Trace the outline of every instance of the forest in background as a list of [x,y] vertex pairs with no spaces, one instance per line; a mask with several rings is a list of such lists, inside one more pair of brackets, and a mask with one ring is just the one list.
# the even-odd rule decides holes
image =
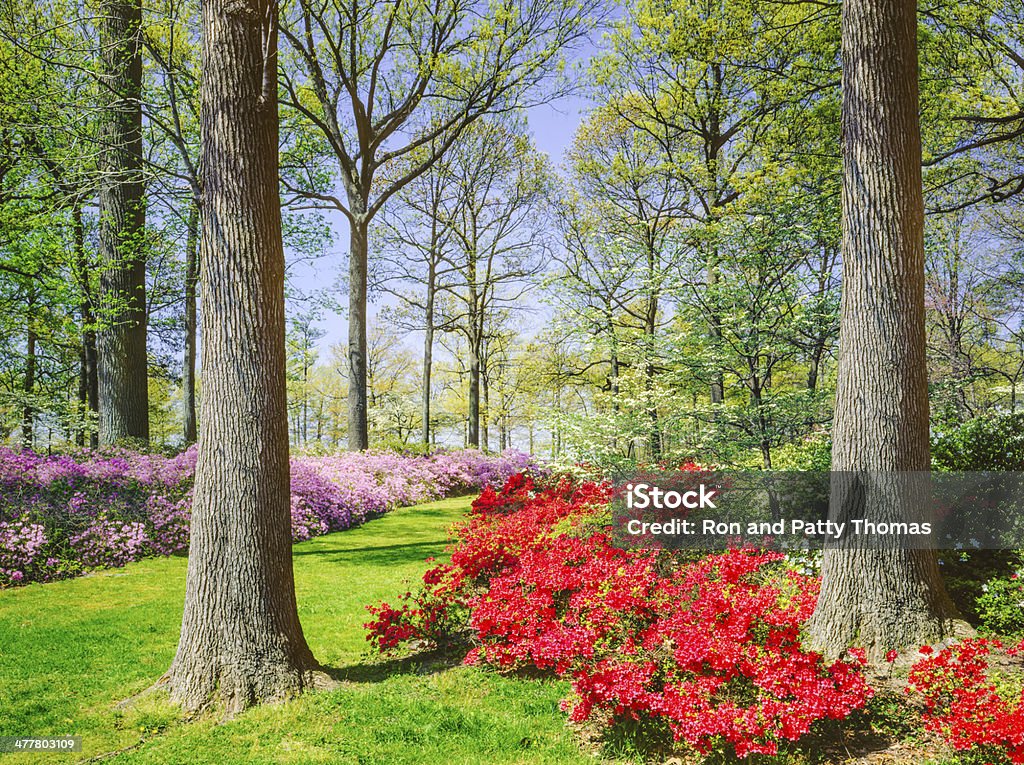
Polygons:
[[[341,274],[337,282],[313,289],[300,278],[288,287],[288,394],[292,446],[312,452],[371,446],[468,445],[608,463],[689,459],[762,468],[827,467],[840,307],[839,5],[819,3],[644,1],[619,10],[598,0],[536,2],[529,18],[466,2],[344,4],[297,1],[282,4],[277,88],[281,104],[280,185],[286,249],[295,268],[316,259],[318,274]],[[128,441],[173,449],[195,440],[203,298],[199,291],[199,7],[193,0],[160,0],[144,6],[127,50],[103,44],[114,4],[50,0],[11,0],[0,15],[0,428],[8,442],[44,449]],[[1017,194],[1024,189],[1024,9],[1010,0],[985,0],[967,6],[951,1],[920,9],[919,31],[925,205],[928,366],[933,434],[992,411],[1016,411],[1024,374],[1024,219]],[[571,94],[591,103],[561,164],[537,150],[529,128],[530,109]],[[126,54],[137,60],[137,82],[121,86],[110,74]],[[348,323],[349,339],[323,348],[324,326]],[[109,186],[132,192],[111,203]]]

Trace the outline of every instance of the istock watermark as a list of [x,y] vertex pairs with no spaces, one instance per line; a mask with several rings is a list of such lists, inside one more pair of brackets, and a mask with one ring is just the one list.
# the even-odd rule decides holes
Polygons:
[[705,549],[716,550],[746,545],[779,549],[820,549],[828,546],[883,549],[902,548],[954,550],[1024,548],[1024,473],[833,472],[711,471],[686,471],[620,476],[612,505],[614,538],[619,545],[631,548]]
[[627,508],[641,510],[649,508],[662,509],[677,509],[681,507],[688,509],[710,508],[715,509],[714,498],[718,492],[717,488],[712,487],[702,484],[696,489],[681,492],[672,490],[666,490],[646,483],[626,484],[626,498]]

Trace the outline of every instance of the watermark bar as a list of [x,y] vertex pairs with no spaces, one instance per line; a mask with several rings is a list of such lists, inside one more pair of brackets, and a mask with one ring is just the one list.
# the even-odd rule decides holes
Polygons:
[[836,547],[863,549],[1003,550],[1024,548],[1024,473],[1008,472],[947,473],[901,472],[682,471],[618,476],[612,507],[612,536],[619,546],[632,549],[671,549],[718,550],[745,545],[784,550]]

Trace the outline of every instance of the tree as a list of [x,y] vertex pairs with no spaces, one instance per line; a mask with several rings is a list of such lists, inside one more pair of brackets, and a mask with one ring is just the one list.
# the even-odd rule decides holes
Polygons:
[[[97,329],[97,262],[91,242],[95,223],[89,209],[95,206],[97,185],[96,156],[98,118],[93,108],[97,100],[97,82],[91,70],[81,66],[82,51],[91,48],[89,28],[63,0],[12,3],[0,17],[1,59],[18,65],[2,67],[0,102],[6,107],[0,121],[6,124],[5,156],[14,170],[6,179],[18,178],[7,200],[1,199],[19,225],[5,225],[6,232],[15,237],[38,248],[44,239],[58,246],[39,265],[53,286],[46,285],[34,303],[37,322],[52,326],[52,317],[73,305],[79,316],[78,349],[47,346],[44,330],[38,362],[73,353],[79,358],[78,402],[72,407],[64,402],[65,382],[53,386],[54,395],[36,396],[36,412],[52,416],[65,407],[62,430],[73,431],[79,444],[97,446],[96,417],[98,412]],[[39,381],[46,381],[53,370],[40,369]],[[64,304],[59,309],[52,299],[58,295]],[[49,388],[56,380],[43,382]]]
[[[612,110],[596,110],[579,129],[568,158],[574,186],[595,208],[592,214],[599,218],[606,237],[612,240],[630,266],[630,289],[623,293],[614,293],[615,311],[623,322],[634,325],[639,331],[637,362],[643,367],[644,385],[643,395],[652,401],[646,408],[650,457],[656,461],[662,457],[662,436],[657,407],[653,402],[658,368],[657,333],[665,322],[665,302],[669,276],[679,260],[678,236],[673,242],[673,229],[677,227],[688,195],[673,173],[666,171],[665,153],[646,131],[639,130]],[[608,335],[613,347],[611,366],[614,379],[618,378],[619,354],[615,351],[616,339],[614,328],[609,321]]]
[[[822,26],[834,12],[830,3],[765,3],[754,0],[739,0],[727,4],[688,0],[642,0],[631,6],[612,33],[612,50],[593,67],[597,90],[607,102],[605,109],[644,134],[661,150],[660,166],[675,176],[677,186],[685,197],[677,216],[688,222],[690,241],[702,258],[707,288],[714,290],[720,279],[720,223],[730,216],[749,184],[761,177],[762,163],[751,160],[753,152],[794,120],[793,108],[821,88],[821,60],[832,53]],[[708,395],[713,405],[725,401],[724,370],[711,368],[707,376]],[[721,341],[720,317],[709,311],[705,328],[711,347]]]
[[326,334],[315,325],[321,316],[316,308],[299,312],[289,318],[286,340],[288,391],[289,406],[293,413],[292,425],[293,440],[295,444],[304,446],[308,444],[310,428],[310,414],[314,416],[314,425],[319,433],[317,412],[313,411],[315,407],[315,399],[322,399],[315,385],[311,385],[311,377],[319,355],[317,343]]
[[202,709],[220,698],[230,711],[297,693],[313,682],[317,665],[303,635],[297,612],[291,552],[288,426],[285,365],[284,264],[278,182],[278,127],[276,81],[276,3],[270,0],[206,0],[203,11],[203,77],[201,85],[203,205],[201,256],[204,264],[201,287],[204,295],[201,424],[184,613],[179,648],[165,680],[173,700],[191,711]]
[[[400,308],[388,312],[390,320],[405,329],[422,330],[424,335],[421,394],[421,442],[428,447],[431,442],[431,413],[433,358],[436,332],[445,326],[438,326],[438,303],[443,301],[457,267],[446,256],[451,245],[452,229],[446,214],[453,204],[454,184],[444,161],[433,165],[397,192],[378,219],[372,237],[377,246],[371,266],[374,270],[374,287],[401,300]],[[401,166],[397,172],[404,174]]]
[[[493,4],[472,0],[431,0],[412,4],[394,0],[373,3],[295,0],[287,5],[282,30],[294,52],[294,67],[286,67],[282,75],[288,103],[324,139],[324,151],[338,164],[345,200],[324,189],[319,175],[324,155],[310,154],[305,165],[296,168],[288,190],[343,214],[349,227],[349,449],[360,450],[368,448],[366,363],[367,341],[368,226],[389,198],[440,159],[475,120],[495,111],[506,112],[547,101],[562,90],[558,87],[538,88],[557,67],[562,53],[584,39],[601,4],[598,0],[501,0]],[[419,156],[403,174],[388,175],[389,166]]]
[[127,439],[149,440],[146,330],[145,237],[145,211],[142,142],[142,117],[141,0],[106,0],[101,4],[99,26],[101,92],[104,98],[100,142],[100,215],[101,303],[105,320],[98,337],[98,387],[100,418],[100,441],[110,444]]
[[[843,77],[843,286],[837,396],[834,425],[832,467],[839,474],[833,483],[830,512],[888,521],[908,520],[920,499],[911,476],[929,469],[929,408],[925,346],[924,249],[915,0],[848,0],[843,7],[842,35]],[[873,660],[880,661],[887,650],[919,645],[949,635],[956,613],[943,584],[934,551],[901,549],[898,541],[863,550],[844,542],[824,550],[821,595],[808,627],[813,644],[835,656],[855,641],[862,643]]]
[[199,173],[199,73],[198,6],[191,0],[162,0],[146,9],[156,17],[146,28],[145,49],[152,61],[147,71],[145,115],[150,131],[150,161],[157,169],[155,182],[166,189],[167,202],[173,215],[181,220],[185,228],[183,301],[184,347],[182,358],[182,393],[184,408],[183,437],[186,445],[197,441],[196,399],[197,317],[200,184]]
[[453,245],[449,260],[458,272],[449,312],[443,322],[465,337],[467,343],[469,383],[467,445],[487,448],[486,438],[481,442],[481,420],[486,424],[486,407],[481,408],[481,386],[486,378],[485,347],[495,315],[502,310],[520,305],[530,279],[540,271],[542,254],[547,251],[548,243],[544,222],[546,202],[550,195],[550,171],[546,157],[536,150],[520,125],[511,120],[478,121],[464,136],[445,161],[455,189],[453,206],[443,213],[452,228]]

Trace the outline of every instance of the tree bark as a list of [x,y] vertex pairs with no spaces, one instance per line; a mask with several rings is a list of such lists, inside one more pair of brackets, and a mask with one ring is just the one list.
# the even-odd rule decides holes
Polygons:
[[82,340],[80,386],[80,397],[87,422],[82,435],[82,445],[85,446],[85,433],[88,432],[88,443],[93,448],[98,447],[98,436],[93,418],[98,416],[99,408],[98,375],[98,356],[92,288],[89,275],[90,269],[86,254],[85,229],[80,202],[76,202],[73,212],[74,268],[81,296],[79,310],[82,327]]
[[426,447],[430,447],[431,439],[431,393],[432,355],[434,339],[435,325],[434,313],[435,305],[436,266],[433,254],[431,254],[428,266],[427,290],[425,310],[425,328],[423,354],[422,405],[422,442]]
[[467,334],[470,355],[469,366],[468,418],[467,439],[469,447],[480,448],[480,392],[482,333],[482,318],[478,315],[481,310],[477,285],[477,253],[472,249],[467,255],[467,326],[469,330]]
[[203,195],[201,236],[202,364],[204,388],[185,603],[180,643],[166,680],[172,700],[192,713],[222,701],[230,714],[257,703],[288,698],[313,684],[317,664],[306,643],[298,617],[294,587],[290,526],[289,459],[285,359],[284,266],[278,186],[278,124],[276,94],[276,2],[272,0],[207,0],[203,7],[203,78],[201,86]]
[[655,364],[657,319],[659,306],[659,296],[660,290],[657,284],[656,262],[657,263],[655,243],[647,242],[648,278],[650,292],[648,296],[644,324],[645,390],[649,398],[647,414],[649,421],[649,445],[651,462],[659,462],[663,451],[660,425],[657,407],[654,403],[656,376]]
[[348,449],[353,452],[369,449],[367,383],[367,273],[368,251],[368,222],[361,212],[353,208],[350,223],[349,302],[348,344],[349,378],[348,399]]
[[101,265],[100,285],[104,325],[98,336],[98,376],[101,442],[108,444],[129,441],[149,442],[149,427],[146,335],[147,331],[145,274],[145,207],[142,168],[142,114],[141,110],[142,64],[140,52],[142,8],[140,0],[106,0],[101,4],[99,25],[101,85],[105,98],[100,135],[99,245]]
[[480,366],[480,352],[474,339],[470,344],[469,376],[467,446],[474,448],[480,448],[480,385],[481,379]]
[[36,348],[37,338],[34,321],[34,312],[35,296],[33,292],[28,299],[27,312],[26,358],[23,382],[23,391],[25,398],[22,415],[21,438],[23,448],[27,450],[33,448],[34,442],[34,420],[35,410],[32,399],[35,391],[37,356]]
[[[925,343],[923,215],[917,73],[915,0],[847,0],[843,5],[843,284],[837,396],[833,440],[833,482],[830,512],[887,521],[911,520],[917,498],[912,477],[929,469],[929,411]],[[946,592],[933,551],[901,549],[896,541],[882,549],[857,549],[848,544],[824,551],[821,595],[808,627],[812,645],[835,657],[856,641],[865,647],[872,661],[880,661],[887,650],[914,646],[950,635],[956,612]]]
[[809,366],[807,375],[806,386],[808,391],[815,392],[817,388],[820,365],[820,361],[823,351],[820,345],[816,345],[811,354],[809,361]]
[[489,435],[490,429],[490,390],[489,379],[485,353],[480,375],[481,383],[480,434],[481,442],[481,446],[484,451],[490,451]]
[[186,263],[184,305],[185,333],[185,343],[183,367],[184,428],[183,436],[186,445],[195,443],[197,439],[196,398],[197,307],[198,253],[198,204],[192,204],[189,214],[185,256]]

